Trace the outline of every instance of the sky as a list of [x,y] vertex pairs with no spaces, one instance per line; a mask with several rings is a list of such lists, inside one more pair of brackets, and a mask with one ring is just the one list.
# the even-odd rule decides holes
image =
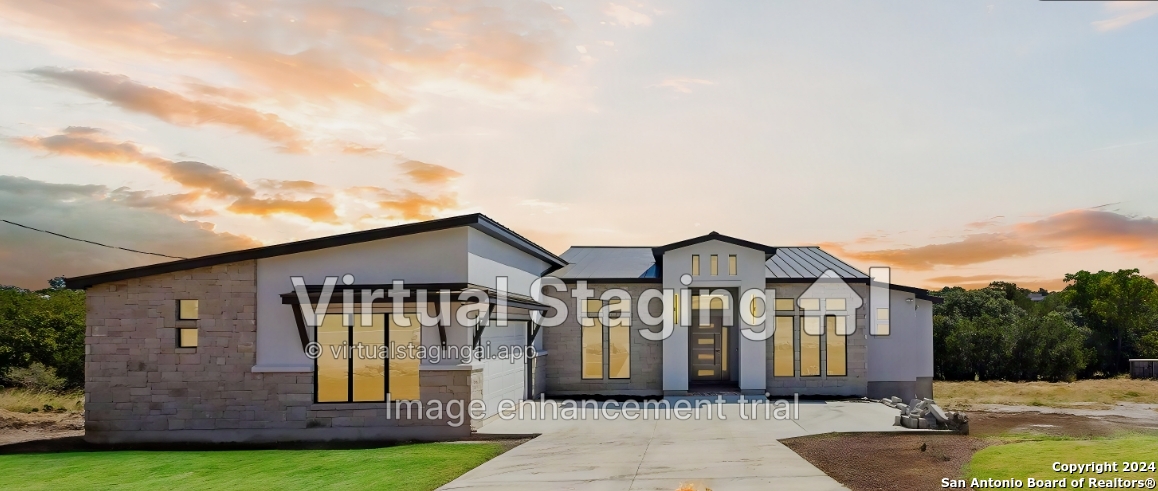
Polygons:
[[[480,211],[559,254],[574,245],[661,245],[714,231],[773,246],[818,245],[858,267],[892,266],[894,282],[929,288],[956,285],[975,288],[1000,279],[1033,288],[1061,289],[1065,273],[1132,268],[1158,278],[1158,59],[1158,2],[907,1],[823,2],[755,1],[695,2],[460,0],[426,2],[0,0],[0,219],[100,243],[176,257],[188,257]],[[41,289],[52,276],[74,276],[169,260],[164,257],[104,248],[0,223],[0,283]]]

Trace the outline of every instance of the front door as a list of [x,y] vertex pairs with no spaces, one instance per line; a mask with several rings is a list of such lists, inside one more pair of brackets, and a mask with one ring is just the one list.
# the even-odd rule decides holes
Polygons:
[[724,311],[719,309],[711,309],[706,312],[706,317],[702,320],[698,309],[692,308],[691,326],[689,330],[690,382],[696,382],[728,380],[727,365],[727,329],[723,324],[723,317]]

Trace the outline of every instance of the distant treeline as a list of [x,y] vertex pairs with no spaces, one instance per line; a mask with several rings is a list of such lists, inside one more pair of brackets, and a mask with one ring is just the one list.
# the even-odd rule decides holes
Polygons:
[[85,295],[83,291],[65,289],[62,278],[50,280],[50,288],[34,291],[8,286],[0,286],[0,385],[16,385],[43,390],[80,388],[84,384]]
[[[934,360],[936,378],[947,380],[1071,381],[1080,378],[1107,377],[1128,372],[1129,358],[1158,358],[1158,287],[1153,279],[1140,275],[1137,269],[1093,273],[1082,271],[1064,276],[1067,285],[1061,292],[1030,291],[1013,283],[995,282],[988,287],[976,290],[947,287],[933,294],[944,298],[944,304],[934,306]],[[1046,294],[1039,301],[1030,300],[1030,293]]]

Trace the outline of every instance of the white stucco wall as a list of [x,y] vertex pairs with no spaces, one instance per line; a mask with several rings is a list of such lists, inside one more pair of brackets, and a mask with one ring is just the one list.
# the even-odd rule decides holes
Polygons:
[[508,292],[529,296],[531,284],[549,265],[545,262],[516,249],[474,228],[467,230],[468,258],[468,282],[481,286],[495,288],[497,276],[506,276],[508,280]]
[[[914,294],[891,289],[890,294],[890,336],[868,336],[868,370],[867,374],[869,382],[903,382],[914,381],[918,375],[918,369],[924,362],[927,354],[930,377],[932,368],[932,339],[931,302],[916,300]],[[919,319],[927,315],[927,337],[922,323]],[[927,304],[925,310],[921,309],[921,303]],[[905,300],[914,299],[913,304]]]
[[[765,256],[763,252],[716,240],[712,240],[665,252],[663,263],[663,288],[678,290],[685,288],[680,282],[680,276],[691,273],[691,255],[700,254],[700,275],[693,277],[689,289],[736,288],[738,296],[748,289],[764,289],[766,275]],[[671,336],[663,341],[663,391],[688,391],[688,329],[686,325],[675,325]],[[739,336],[739,389],[763,393],[766,387],[766,341],[752,341]],[[737,255],[737,276],[728,276],[728,255]],[[713,253],[719,256],[718,276],[710,275],[710,257]],[[765,329],[765,325],[755,326],[745,325],[742,318],[732,328],[747,328],[760,333]]]

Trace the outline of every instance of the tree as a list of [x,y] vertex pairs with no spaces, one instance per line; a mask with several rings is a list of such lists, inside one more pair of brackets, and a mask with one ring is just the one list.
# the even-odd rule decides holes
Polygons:
[[1082,319],[1092,332],[1093,347],[1096,354],[1096,363],[1090,366],[1091,372],[1096,371],[1108,376],[1128,371],[1128,359],[1137,354],[1148,346],[1148,336],[1158,328],[1158,287],[1153,280],[1139,274],[1138,268],[1113,272],[1101,271],[1094,273],[1082,271],[1064,276],[1068,286],[1061,292],[1067,304],[1080,311]]

